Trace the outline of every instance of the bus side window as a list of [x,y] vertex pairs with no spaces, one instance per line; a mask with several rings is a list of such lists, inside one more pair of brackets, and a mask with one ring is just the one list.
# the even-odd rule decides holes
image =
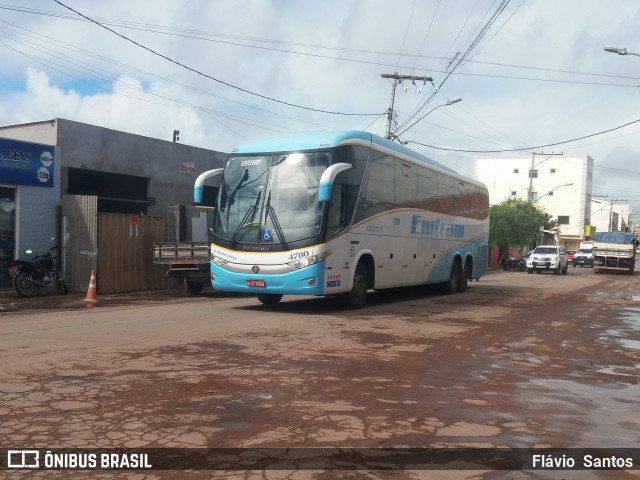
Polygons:
[[475,185],[469,184],[469,217],[476,219],[481,219],[480,202],[480,191],[479,187]]
[[397,205],[407,207],[418,208],[418,178],[417,167],[406,163],[401,160],[396,160],[395,165],[395,183],[396,193],[395,191]]
[[365,195],[365,209],[374,207],[383,203],[381,212],[388,208],[393,208],[396,203],[394,173],[395,168],[393,158],[387,156],[375,151],[370,169],[367,188]]
[[437,174],[438,182],[438,211],[445,214],[455,214],[455,200],[458,190],[454,183],[454,179],[444,174]]
[[419,195],[418,193],[419,208],[431,211],[438,211],[437,183],[436,178],[437,178],[435,173],[425,168],[421,167],[419,168],[418,187]]
[[455,199],[455,214],[461,216],[469,217],[469,184],[460,180],[454,180],[457,185],[457,193]]

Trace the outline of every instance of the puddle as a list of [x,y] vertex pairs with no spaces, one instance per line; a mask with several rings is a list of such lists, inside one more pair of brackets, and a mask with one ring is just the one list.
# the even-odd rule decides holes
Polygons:
[[[583,384],[572,380],[554,379],[550,381],[534,380],[528,383],[536,388],[543,387],[548,391],[544,396],[549,399],[554,399],[574,403],[579,406],[571,415],[579,415],[582,433],[577,435],[573,447],[598,447],[604,445],[611,447],[626,447],[637,444],[640,439],[640,385],[623,383],[594,384]],[[555,423],[562,420],[562,416],[567,414],[566,410],[553,420],[556,415],[550,414],[546,420]],[[521,400],[530,405],[531,397],[526,394]],[[610,367],[615,374],[616,367]],[[530,389],[523,389],[524,393]]]
[[620,367],[612,366],[606,367],[596,370],[597,373],[601,373],[611,375],[623,376],[628,377],[637,377],[637,371],[640,367],[640,364],[633,367]]
[[640,350],[640,341],[634,340],[625,339],[622,339],[618,340],[624,347],[636,350]]

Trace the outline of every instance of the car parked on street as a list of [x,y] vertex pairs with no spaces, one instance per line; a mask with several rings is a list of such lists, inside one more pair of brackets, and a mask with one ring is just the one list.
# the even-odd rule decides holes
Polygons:
[[592,249],[579,249],[574,256],[572,262],[573,268],[580,264],[580,267],[588,266],[589,267],[593,267],[594,263]]
[[567,255],[567,259],[570,265],[571,264],[572,264],[574,257],[574,256],[577,251],[575,250],[566,250]]
[[553,271],[555,275],[566,274],[569,266],[566,252],[563,247],[552,245],[543,245],[535,248],[531,255],[527,260],[527,272],[531,274],[535,271],[536,273],[540,273],[544,271]]

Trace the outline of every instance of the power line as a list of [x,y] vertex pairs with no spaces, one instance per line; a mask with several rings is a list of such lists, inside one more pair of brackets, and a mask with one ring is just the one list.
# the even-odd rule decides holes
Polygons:
[[411,11],[408,24],[405,33],[402,44],[401,51],[398,57],[398,63],[396,66],[396,70],[397,72],[398,65],[402,57],[402,53],[403,53],[406,40],[410,27],[413,16],[414,11],[417,0],[414,0]]
[[397,130],[404,129],[403,132],[417,123],[425,117],[426,115],[421,118],[410,126],[405,128],[406,124],[422,112],[427,106],[434,96],[441,88],[455,71],[470,54],[486,34],[497,19],[509,4],[510,0],[501,0],[500,4],[482,27],[479,32],[456,62],[454,66],[448,71],[443,80],[439,82],[439,83],[432,93],[423,103],[421,107],[416,110],[404,124],[399,126]]
[[412,143],[440,150],[469,153],[498,153],[523,151],[560,145],[577,141],[597,136],[617,130],[639,122],[640,122],[640,118],[619,126],[602,131],[587,135],[571,139],[558,142],[541,145],[512,149],[490,150],[471,150],[447,148],[422,143],[413,141],[409,141],[407,142]]
[[[101,23],[115,25],[125,28],[182,37],[243,47],[260,49],[347,62],[369,64],[384,67],[394,67],[396,64],[369,61],[309,53],[275,48],[271,48],[235,42],[216,40],[199,36],[189,35],[180,32],[191,32],[202,35],[244,40],[257,42],[296,46],[316,49],[341,51],[359,54],[367,54],[393,56],[401,55],[397,52],[394,52],[312,44],[226,34],[214,33],[187,29],[183,29],[119,20],[101,19]],[[504,67],[552,73],[632,80],[640,80],[640,77],[555,69],[467,59],[464,63]],[[502,78],[518,80],[555,82],[637,88],[637,85],[612,84],[608,83],[563,81],[550,79],[497,75],[454,72],[454,75],[471,76],[480,76],[492,78]],[[71,20],[88,21],[74,16],[61,14],[44,10],[31,9],[0,5],[0,10],[10,10],[24,13],[35,14]],[[403,53],[402,56],[418,59],[432,59],[453,61],[450,57],[445,57]],[[399,70],[416,69],[415,64],[411,67],[407,66],[398,66]],[[446,73],[446,70],[436,69],[428,69],[433,73]]]
[[381,113],[350,113],[330,111],[303,106],[269,97],[237,86],[221,80],[186,65],[173,59],[121,34],[116,31],[64,4],[58,0],[52,0],[61,6],[73,12],[104,29],[137,46],[157,56],[199,75],[210,79],[221,84],[245,93],[249,94],[271,101],[289,106],[306,110],[335,115],[350,116],[377,116]]
[[[281,131],[259,126],[255,120],[244,119],[239,116],[229,115],[209,109],[200,105],[188,103],[175,98],[168,97],[155,92],[149,91],[124,83],[106,73],[94,69],[92,65],[55,50],[47,45],[54,44],[63,48],[65,52],[73,51],[82,55],[98,59],[118,66],[125,67],[163,81],[213,97],[252,109],[290,120],[294,119],[286,115],[228,98],[182,83],[106,57],[41,34],[29,30],[1,20],[0,23],[15,27],[15,31],[0,28],[0,32],[5,32],[7,37],[18,43],[35,50],[40,54],[47,54],[60,59],[75,66],[85,69],[85,72],[56,63],[52,64],[72,71],[86,74],[86,71],[97,74],[91,76],[103,81],[117,82],[131,89],[177,102],[195,109],[199,109],[210,115],[214,113],[220,116],[224,116],[242,123],[272,131]],[[51,66],[51,62],[28,54],[1,42],[0,45],[5,47],[51,68],[55,71],[93,87],[118,95],[125,96],[124,94],[117,92],[110,88],[105,88],[61,71]],[[330,128],[325,125],[312,122],[305,119],[295,119],[296,122],[320,128]],[[171,106],[181,106],[154,102],[136,97],[126,97],[149,103]],[[271,124],[275,128],[285,128],[277,125]],[[21,40],[22,36],[30,40]],[[32,37],[24,33],[29,32]]]

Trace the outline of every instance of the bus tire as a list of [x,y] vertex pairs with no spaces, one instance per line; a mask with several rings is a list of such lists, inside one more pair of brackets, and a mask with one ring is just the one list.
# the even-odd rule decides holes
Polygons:
[[368,274],[367,269],[363,263],[359,262],[356,267],[353,283],[352,290],[344,296],[343,301],[345,307],[351,309],[358,309],[364,306],[366,302],[366,297],[368,289]]
[[262,304],[267,305],[274,305],[280,302],[284,295],[280,294],[259,294],[258,293],[257,298]]
[[461,271],[460,261],[457,259],[455,259],[452,264],[450,276],[449,280],[444,284],[444,293],[449,294],[455,294],[458,290],[458,286],[460,281]]
[[468,286],[468,281],[470,274],[471,265],[467,264],[464,269],[461,269],[461,275],[460,273],[457,289],[457,293],[461,293],[465,292]]

